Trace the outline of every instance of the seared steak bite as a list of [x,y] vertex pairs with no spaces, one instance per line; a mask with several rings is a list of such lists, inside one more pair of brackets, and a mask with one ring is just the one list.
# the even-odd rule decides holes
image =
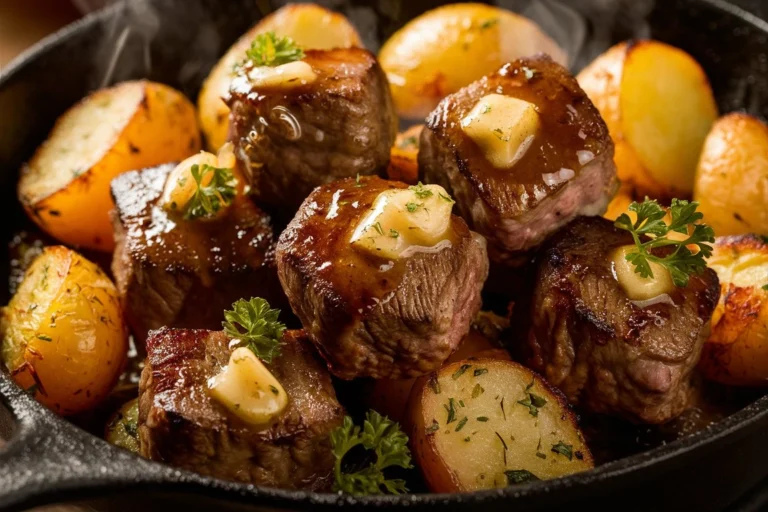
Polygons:
[[[425,181],[440,184],[452,193],[457,202],[458,211],[470,226],[488,239],[491,260],[516,266],[525,261],[526,252],[543,242],[549,235],[579,215],[598,215],[603,213],[617,186],[613,156],[614,148],[605,124],[597,110],[566,69],[544,55],[513,62],[445,98],[427,120],[427,129],[422,131],[418,165]],[[499,112],[498,104],[511,104],[515,115],[488,121]],[[489,147],[502,150],[491,154]]]
[[395,138],[397,122],[387,80],[373,54],[360,48],[326,50],[308,50],[302,62],[308,64],[316,77],[313,82],[301,85],[269,83],[265,85],[253,79],[246,66],[233,81],[228,102],[231,109],[231,127],[230,138],[238,148],[238,154],[253,179],[253,191],[258,203],[289,220],[306,197],[315,187],[341,178],[375,174],[383,171],[389,162],[390,150]]
[[208,393],[208,379],[217,375],[228,362],[232,350],[229,346],[230,339],[222,332],[200,330],[164,328],[153,332],[147,342],[147,359],[140,385],[139,418],[139,435],[142,455],[153,460],[163,461],[177,467],[222,479],[267,486],[318,491],[330,489],[334,460],[330,447],[329,433],[343,422],[344,411],[338,402],[329,375],[300,331],[287,331],[283,338],[282,354],[267,365],[288,395],[288,407],[271,427],[263,430],[255,429],[237,418]]
[[[345,380],[364,376],[391,379],[417,376],[439,368],[469,330],[471,322],[481,305],[480,292],[489,270],[484,239],[469,230],[463,220],[449,214],[453,202],[436,187],[434,191],[370,177],[345,180],[319,187],[306,200],[279,240],[276,255],[279,276],[293,309],[334,374]],[[395,220],[364,225],[371,215],[388,211],[381,199],[386,197],[392,205],[402,200],[408,209],[395,210],[396,219],[411,219],[406,214],[423,215],[422,219],[435,220],[442,211],[445,229],[441,239],[428,246],[410,245],[398,258],[387,255],[387,243],[398,244],[409,238],[411,231],[420,229],[416,222],[393,230]],[[448,201],[444,203],[430,203],[428,212],[427,201]],[[389,193],[403,193],[396,198]],[[379,240],[372,245],[365,245],[372,240]]]
[[634,244],[631,234],[614,227],[610,221],[595,217],[577,219],[553,236],[542,249],[538,257],[537,281],[531,311],[532,322],[527,341],[528,363],[564,392],[570,401],[596,412],[619,415],[635,421],[651,423],[662,423],[679,415],[687,406],[690,388],[690,378],[709,332],[709,321],[720,294],[717,275],[709,268],[699,275],[693,275],[685,288],[676,287],[669,293],[648,301],[631,301],[613,274],[612,255],[617,248]]
[[245,197],[238,197],[223,217],[214,221],[187,221],[168,214],[160,204],[166,178],[175,165],[169,164],[160,167],[126,173],[112,181],[112,194],[116,205],[113,215],[116,245],[112,265],[112,270],[125,307],[128,322],[141,345],[146,338],[148,331],[162,327],[220,328],[222,311],[242,297],[261,296],[280,309],[286,303],[272,262],[273,236],[269,217]]

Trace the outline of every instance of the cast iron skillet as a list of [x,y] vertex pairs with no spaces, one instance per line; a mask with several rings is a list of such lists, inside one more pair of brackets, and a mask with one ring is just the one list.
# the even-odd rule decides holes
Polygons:
[[[166,508],[252,510],[257,508],[311,510],[354,509],[366,504],[376,508],[469,509],[529,511],[565,507],[622,510],[714,510],[724,507],[768,476],[768,395],[726,419],[688,438],[563,479],[465,495],[418,495],[357,498],[260,488],[215,480],[147,461],[111,446],[59,418],[35,402],[0,372],[0,438],[11,439],[5,449],[0,449],[0,509],[14,510],[56,501],[104,498],[110,509],[130,510]],[[47,39],[0,74],[0,197],[3,201],[0,240],[7,241],[24,220],[14,194],[19,166],[44,138],[57,116],[94,88],[127,79],[145,77],[175,86],[193,98],[207,71],[227,46],[272,7],[268,0],[148,0],[126,10],[122,3],[88,18]],[[648,17],[652,36],[687,50],[705,67],[723,111],[744,110],[764,118],[768,115],[768,24],[720,0],[659,0]],[[370,48],[412,17],[436,5],[438,1],[382,0],[377,2],[334,0],[322,3],[352,16]],[[618,30],[612,32],[613,39],[627,37]],[[602,30],[595,25],[589,34]]]

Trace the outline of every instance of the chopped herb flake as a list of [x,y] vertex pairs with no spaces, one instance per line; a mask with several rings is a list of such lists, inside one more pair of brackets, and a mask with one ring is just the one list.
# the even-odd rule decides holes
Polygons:
[[485,368],[478,368],[474,370],[474,376],[477,377],[484,374],[488,373],[488,370]]
[[399,237],[399,232],[393,229],[390,229],[389,232],[389,237],[391,238],[395,238],[395,239]]
[[572,445],[565,444],[563,441],[559,441],[557,444],[553,445],[551,451],[562,455],[566,457],[571,461],[573,457]]
[[449,398],[448,405],[444,405],[444,407],[448,413],[447,418],[446,424],[449,424],[456,420],[455,402],[454,398]]
[[481,395],[484,391],[484,389],[480,384],[476,384],[472,392],[472,398],[476,398]]
[[533,481],[539,481],[539,478],[529,471],[525,470],[508,470],[504,472],[507,477],[509,485],[518,484]]
[[440,394],[441,391],[440,384],[437,378],[437,374],[433,372],[430,376],[429,380],[429,384],[432,390],[435,394]]
[[420,181],[417,185],[409,187],[409,190],[413,191],[419,199],[424,199],[432,196],[433,192],[425,187]]
[[418,209],[420,205],[416,203],[412,202],[410,202],[406,204],[406,207],[409,213],[413,213],[414,212]]
[[486,422],[490,419],[489,418],[485,416],[481,416],[476,418],[478,422]]
[[52,338],[46,335],[40,334],[36,335],[37,339],[48,342],[52,342]]
[[467,422],[468,422],[468,418],[466,417],[465,417],[461,419],[455,429],[455,432],[458,432],[463,429]]
[[453,374],[451,379],[455,380],[462,376],[466,371],[468,369],[472,366],[468,364],[464,364],[455,372]]
[[426,432],[429,434],[433,433],[439,430],[439,425],[437,421],[433,419],[432,424],[428,427],[426,428]]

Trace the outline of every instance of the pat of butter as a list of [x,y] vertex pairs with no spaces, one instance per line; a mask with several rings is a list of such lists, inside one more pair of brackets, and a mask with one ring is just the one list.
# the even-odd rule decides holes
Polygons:
[[234,350],[227,365],[221,373],[209,379],[208,384],[210,394],[230,411],[246,423],[259,427],[267,427],[281,414],[288,404],[288,397],[283,387],[252,351],[245,347],[241,347]]
[[384,258],[397,259],[410,253],[414,248],[435,246],[447,238],[450,226],[453,201],[440,185],[420,185],[419,186],[385,191],[378,195],[369,211],[354,230],[350,241],[356,248]]
[[463,132],[478,145],[487,160],[495,167],[502,169],[509,169],[523,157],[533,142],[540,127],[539,115],[534,104],[512,97],[496,94],[491,94],[483,97],[467,115],[460,121]]
[[296,61],[276,66],[262,66],[253,68],[248,72],[248,76],[251,86],[255,88],[290,88],[303,85],[311,84],[317,79],[317,75],[309,64],[303,61]]
[[635,246],[624,246],[616,250],[613,255],[613,267],[614,275],[620,285],[631,300],[644,301],[669,293],[674,289],[674,284],[668,270],[656,262],[649,262],[653,274],[653,278],[645,278],[636,273],[634,265],[626,259],[626,255],[635,250]]

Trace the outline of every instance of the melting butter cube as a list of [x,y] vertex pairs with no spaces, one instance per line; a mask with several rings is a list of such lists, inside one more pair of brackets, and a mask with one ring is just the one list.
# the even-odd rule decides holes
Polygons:
[[272,89],[283,88],[290,88],[302,85],[312,84],[317,78],[317,75],[309,64],[303,61],[296,61],[276,66],[262,66],[251,69],[248,73],[248,77],[250,81],[250,85],[255,88],[268,88]]
[[635,246],[623,246],[616,250],[613,256],[613,270],[616,279],[627,295],[630,300],[643,301],[655,298],[663,294],[670,293],[674,288],[674,284],[668,270],[656,262],[649,262],[654,277],[644,278],[635,272],[635,266],[626,259],[626,255],[635,250]]
[[416,248],[435,246],[448,238],[451,219],[451,212],[454,202],[440,185],[418,185],[404,189],[387,190],[378,195],[367,215],[365,215],[354,231],[350,241],[356,248],[366,251],[384,258],[395,259],[406,256]]
[[460,121],[463,132],[478,145],[487,160],[495,167],[502,169],[510,168],[523,157],[533,142],[540,127],[539,115],[534,104],[512,97],[496,94],[491,94],[483,97],[467,115]]
[[267,427],[281,414],[288,404],[288,397],[282,386],[261,361],[248,348],[240,347],[233,351],[226,367],[217,375],[209,380],[208,385],[210,394],[230,411],[246,423],[259,427]]

